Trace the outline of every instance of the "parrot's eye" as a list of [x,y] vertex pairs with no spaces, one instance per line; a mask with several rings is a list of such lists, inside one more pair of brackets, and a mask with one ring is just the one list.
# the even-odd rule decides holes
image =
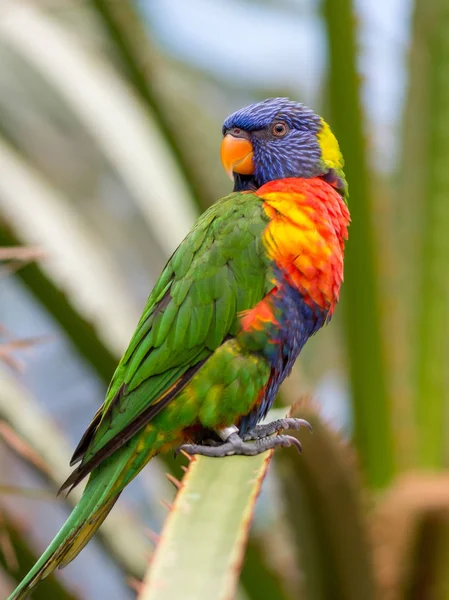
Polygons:
[[282,122],[278,122],[273,125],[272,130],[273,135],[277,137],[281,137],[285,136],[288,131],[287,125]]

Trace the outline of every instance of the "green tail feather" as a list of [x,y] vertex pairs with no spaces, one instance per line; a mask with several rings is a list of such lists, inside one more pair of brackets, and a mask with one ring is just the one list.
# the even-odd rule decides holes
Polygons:
[[[134,447],[124,447],[106,461],[92,473],[82,497],[61,529],[38,561],[7,600],[23,600],[39,582],[53,572],[58,566],[62,568],[75,558],[91,538],[104,520],[116,501],[125,483],[122,476],[129,470],[129,460],[134,452]],[[126,483],[130,482],[128,477]]]

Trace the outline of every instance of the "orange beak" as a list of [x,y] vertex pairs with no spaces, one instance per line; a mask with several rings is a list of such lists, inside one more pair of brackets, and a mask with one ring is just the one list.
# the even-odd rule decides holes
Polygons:
[[248,175],[254,173],[253,152],[253,147],[251,143],[248,139],[227,134],[222,141],[221,150],[221,160],[225,170],[231,179],[233,179],[233,173],[245,174]]

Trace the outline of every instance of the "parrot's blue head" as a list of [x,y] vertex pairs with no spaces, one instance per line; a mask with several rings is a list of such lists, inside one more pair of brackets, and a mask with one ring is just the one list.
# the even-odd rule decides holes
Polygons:
[[223,124],[223,139],[221,153],[224,168],[234,180],[234,190],[238,191],[258,188],[268,181],[290,177],[308,178],[320,176],[324,177],[337,178],[342,181],[337,186],[344,196],[347,189],[343,171],[343,160],[337,140],[324,120],[303,104],[284,98],[271,98],[264,101],[250,105],[230,115]]

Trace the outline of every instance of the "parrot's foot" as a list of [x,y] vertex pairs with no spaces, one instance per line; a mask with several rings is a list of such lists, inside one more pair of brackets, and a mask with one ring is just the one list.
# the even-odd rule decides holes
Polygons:
[[312,427],[306,420],[297,418],[288,418],[279,419],[266,424],[256,426],[252,429],[243,434],[242,438],[244,441],[259,440],[270,436],[281,431],[291,429],[299,430],[301,427],[305,427],[312,433]]
[[237,455],[253,456],[277,447],[286,447],[295,446],[300,453],[302,449],[301,443],[295,437],[287,435],[281,435],[270,437],[262,437],[248,443],[241,438],[238,433],[234,432],[228,437],[226,441],[219,445],[212,446],[197,444],[184,444],[179,449],[191,455],[197,454],[212,457],[221,457]]

